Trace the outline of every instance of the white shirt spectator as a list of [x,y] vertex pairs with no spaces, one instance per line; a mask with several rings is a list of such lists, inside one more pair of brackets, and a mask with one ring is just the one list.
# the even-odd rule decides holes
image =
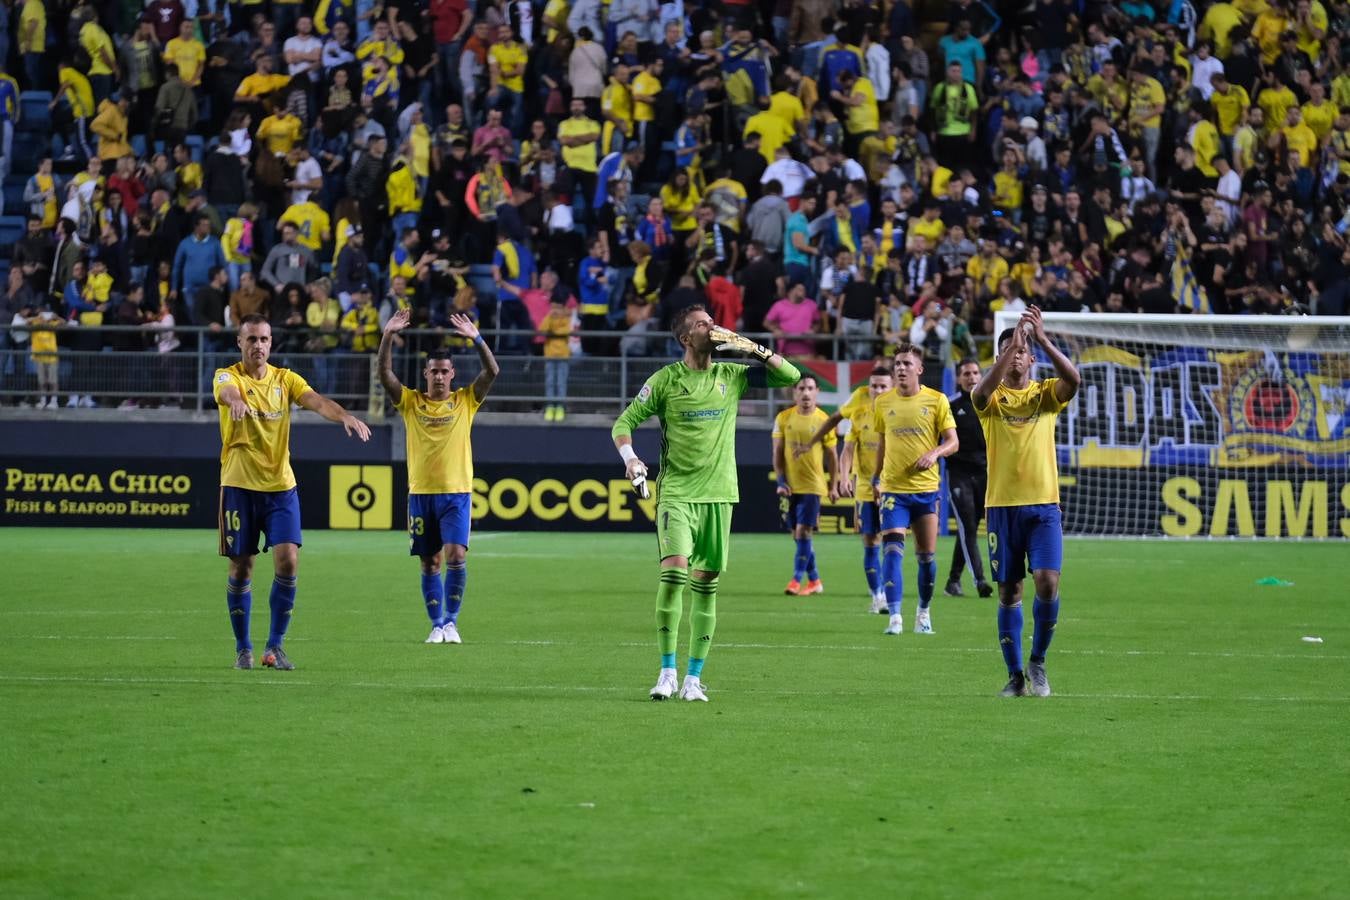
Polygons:
[[1191,56],[1190,61],[1192,68],[1192,87],[1198,89],[1203,97],[1208,101],[1213,91],[1213,87],[1211,83],[1212,74],[1225,72],[1222,61],[1212,56],[1202,60],[1197,56]]
[[574,217],[572,205],[559,202],[545,212],[545,223],[549,233],[570,232],[574,226]]
[[1028,137],[1025,149],[1025,157],[1028,164],[1033,170],[1045,170],[1048,165],[1047,149],[1044,140],[1036,133],[1031,133]]
[[867,180],[866,172],[862,166],[855,160],[851,158],[845,158],[841,165],[842,173],[845,180],[850,181]]
[[865,53],[865,60],[868,78],[874,88],[875,98],[878,104],[885,103],[890,98],[891,90],[891,64],[890,53],[881,43],[872,42]]
[[1237,219],[1241,194],[1241,179],[1235,170],[1230,167],[1227,173],[1218,179],[1215,206],[1226,214],[1230,225],[1234,224]]
[[811,170],[804,164],[789,157],[777,159],[764,170],[760,180],[761,186],[771,180],[777,180],[783,187],[782,196],[786,199],[799,197],[806,181],[814,176]]
[[655,0],[612,0],[609,12],[609,20],[615,27],[616,38],[621,40],[625,33],[630,32],[635,33],[639,42],[656,43],[660,41],[658,6]]
[[321,62],[303,61],[288,64],[288,73],[293,77],[297,75],[307,73],[311,81],[317,81],[319,70],[322,64],[323,43],[315,36],[311,34],[307,38],[296,35],[289,38],[283,44],[283,53],[300,53],[307,54],[317,52],[321,54]]
[[[293,181],[301,183],[311,183],[322,180],[323,174],[320,164],[312,155],[297,164]],[[306,202],[312,194],[312,190],[305,188],[294,188],[292,192],[292,203],[297,204]]]
[[569,13],[567,21],[568,29],[575,36],[582,26],[591,29],[593,41],[598,42],[602,41],[604,37],[604,31],[600,21],[601,0],[577,0]]

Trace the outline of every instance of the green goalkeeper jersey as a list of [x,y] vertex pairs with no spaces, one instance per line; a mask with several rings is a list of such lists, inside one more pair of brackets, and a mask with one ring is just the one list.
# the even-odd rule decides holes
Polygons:
[[[628,436],[653,414],[661,420],[662,440],[657,487],[659,500],[704,503],[736,503],[739,499],[735,447],[736,418],[739,401],[749,386],[747,365],[714,361],[707,370],[696,371],[679,361],[666,366],[651,376],[612,428],[613,437]],[[790,385],[797,378],[767,370],[768,384],[774,387]]]

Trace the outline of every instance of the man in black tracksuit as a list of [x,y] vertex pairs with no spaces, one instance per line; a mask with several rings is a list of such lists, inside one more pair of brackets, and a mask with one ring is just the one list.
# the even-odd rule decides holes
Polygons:
[[982,374],[977,359],[966,357],[957,368],[958,397],[950,402],[959,441],[959,450],[947,459],[947,472],[951,504],[958,523],[958,531],[945,593],[950,596],[962,596],[961,577],[965,563],[969,561],[980,597],[990,597],[994,590],[985,579],[977,532],[980,521],[983,517],[987,477],[985,439],[971,399],[971,391],[978,384]]

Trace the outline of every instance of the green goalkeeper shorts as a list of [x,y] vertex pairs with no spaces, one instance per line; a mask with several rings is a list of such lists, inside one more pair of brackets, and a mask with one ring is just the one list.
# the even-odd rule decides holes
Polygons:
[[730,529],[733,507],[728,503],[690,503],[674,501],[661,501],[657,508],[657,530],[660,559],[679,555],[687,559],[691,570],[721,572],[726,570],[729,557]]

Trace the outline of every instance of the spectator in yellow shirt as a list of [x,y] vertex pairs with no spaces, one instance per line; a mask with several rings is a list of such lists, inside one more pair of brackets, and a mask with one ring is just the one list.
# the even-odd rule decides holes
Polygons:
[[774,162],[777,149],[790,141],[793,135],[781,118],[773,114],[769,108],[767,100],[762,99],[763,109],[747,119],[743,133],[743,139],[748,145],[750,134],[756,134],[760,137],[759,151],[766,161],[766,165],[770,165]]
[[1252,27],[1251,36],[1260,46],[1263,66],[1270,67],[1277,59],[1281,51],[1281,37],[1285,31],[1289,29],[1290,22],[1283,8],[1279,6],[1270,6],[1258,15]]
[[1310,0],[1296,0],[1293,18],[1289,25],[1295,34],[1298,49],[1306,54],[1315,65],[1319,62],[1324,39],[1327,35],[1329,20],[1324,4]]
[[1130,111],[1129,116],[1130,134],[1140,137],[1148,178],[1156,179],[1156,163],[1161,131],[1161,116],[1166,104],[1166,95],[1160,83],[1140,69],[1133,69],[1131,74]]
[[849,155],[855,156],[861,141],[879,131],[879,113],[875,90],[869,78],[857,76],[846,70],[839,77],[840,90],[831,92],[831,97],[846,107],[845,125]]
[[1223,59],[1227,58],[1231,49],[1230,33],[1234,28],[1243,23],[1242,13],[1232,4],[1225,2],[1216,2],[1206,10],[1198,31],[1198,36],[1202,39],[1212,40],[1216,58]]
[[44,0],[24,0],[19,20],[18,48],[23,60],[26,78],[25,85],[26,89],[40,89],[45,86],[41,77],[43,56],[46,52],[47,26],[46,6]]
[[562,421],[565,417],[565,405],[571,353],[570,344],[572,329],[572,312],[566,308],[565,298],[555,293],[550,299],[549,313],[538,324],[538,331],[544,338],[543,355],[545,359],[545,390],[546,398],[545,421]]
[[194,22],[190,19],[185,19],[180,25],[180,35],[168,42],[163,55],[164,61],[176,64],[181,78],[188,86],[196,87],[200,85],[205,64],[206,54],[204,45],[196,39],[194,32]]
[[91,59],[88,74],[96,102],[100,102],[108,98],[111,93],[115,74],[120,74],[112,41],[104,29],[95,20],[85,22],[81,27],[78,36],[79,43]]
[[262,142],[267,150],[277,156],[286,156],[301,138],[303,126],[299,119],[282,108],[280,111],[264,118],[259,124],[256,134],[256,139]]
[[498,29],[498,38],[488,51],[488,62],[494,79],[498,103],[505,104],[504,117],[508,128],[515,134],[521,134],[524,128],[524,74],[529,60],[529,51],[516,37],[513,26],[504,22]]
[[660,78],[663,71],[663,59],[656,55],[633,78],[630,87],[630,93],[633,104],[633,117],[637,132],[636,139],[643,146],[647,160],[655,161],[658,155],[654,146],[656,113],[655,106],[662,89]]
[[1286,122],[1287,111],[1292,107],[1297,106],[1297,98],[1290,88],[1277,80],[1277,74],[1272,67],[1263,72],[1263,86],[1256,98],[1256,104],[1263,110],[1266,135],[1279,128]]
[[311,199],[289,206],[279,219],[279,223],[288,222],[294,224],[298,230],[297,241],[317,254],[324,244],[330,237],[330,218],[327,212]]
[[602,131],[601,156],[620,150],[632,136],[634,131],[633,102],[628,82],[630,75],[628,67],[621,63],[615,65],[611,72],[609,81],[601,95],[601,109],[604,122]]
[[62,60],[58,65],[58,87],[49,106],[53,113],[52,126],[55,133],[61,137],[66,147],[61,159],[67,161],[79,157],[88,158],[94,155],[89,144],[87,129],[89,119],[94,115],[95,105],[92,90],[88,79],[70,64]]
[[98,157],[106,163],[132,154],[132,148],[128,141],[128,122],[127,113],[130,105],[126,94],[120,94],[116,101],[105,99],[99,105],[98,113],[90,124],[90,128],[99,138]]
[[1210,96],[1210,102],[1216,114],[1219,133],[1226,139],[1232,138],[1242,121],[1243,112],[1252,105],[1247,91],[1239,85],[1234,85],[1229,82],[1223,72],[1215,72],[1211,78],[1212,92]]
[[1218,178],[1218,173],[1211,161],[1221,151],[1221,144],[1218,132],[1214,125],[1206,116],[1202,104],[1193,104],[1187,112],[1191,123],[1187,136],[1190,144],[1195,153],[1196,166],[1206,178]]
[[264,98],[289,84],[290,76],[273,73],[274,62],[271,56],[263,55],[257,58],[255,73],[245,77],[240,83],[234,98],[237,103],[245,104],[254,109],[260,109]]
[[1301,108],[1303,122],[1314,132],[1320,144],[1326,141],[1331,132],[1339,111],[1326,97],[1326,89],[1322,82],[1315,80],[1308,85],[1309,98]]
[[987,296],[994,296],[998,291],[1000,282],[1009,276],[1009,266],[1006,260],[996,252],[997,244],[994,240],[981,240],[979,252],[968,261],[966,267],[966,274],[975,280],[978,293]]
[[1299,165],[1313,169],[1317,168],[1317,151],[1319,144],[1316,134],[1302,120],[1302,111],[1297,107],[1290,107],[1286,114],[1286,124],[1280,129],[1286,152],[1290,154],[1297,152],[1299,156]]

